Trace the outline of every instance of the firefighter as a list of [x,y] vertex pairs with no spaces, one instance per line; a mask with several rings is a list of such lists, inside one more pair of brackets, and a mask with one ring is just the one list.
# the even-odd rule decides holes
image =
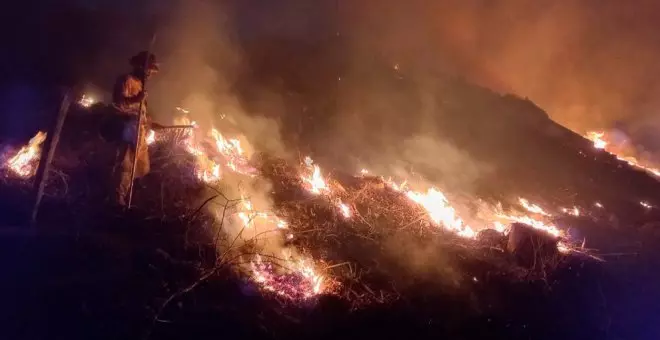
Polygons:
[[[114,87],[111,108],[120,129],[116,132],[121,135],[116,140],[118,148],[113,171],[112,182],[114,193],[114,203],[122,207],[126,205],[128,198],[131,182],[131,175],[135,154],[137,154],[137,164],[134,175],[136,179],[146,175],[150,169],[150,165],[146,139],[148,132],[149,120],[146,116],[147,104],[147,93],[144,85],[146,80],[160,69],[153,54],[143,51],[134,56],[129,60],[133,72],[120,76],[117,80]],[[136,153],[136,144],[137,122],[140,114],[144,115],[139,130],[139,149]]]

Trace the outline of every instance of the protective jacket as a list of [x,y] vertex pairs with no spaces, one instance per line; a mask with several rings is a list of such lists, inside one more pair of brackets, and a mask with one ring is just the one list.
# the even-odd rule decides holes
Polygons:
[[[112,107],[114,117],[121,128],[121,135],[117,140],[118,148],[113,175],[113,179],[116,195],[116,204],[125,205],[131,182],[131,173],[134,159],[137,124],[139,114],[146,114],[146,98],[143,94],[143,81],[134,75],[128,74],[119,77],[114,85]],[[139,133],[140,139],[137,155],[137,166],[135,172],[135,178],[139,178],[149,173],[150,165],[146,137],[148,132],[146,115],[142,120]]]

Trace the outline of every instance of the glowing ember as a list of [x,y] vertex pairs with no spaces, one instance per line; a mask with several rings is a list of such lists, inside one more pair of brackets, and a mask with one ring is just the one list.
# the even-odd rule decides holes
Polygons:
[[581,213],[578,207],[574,206],[574,207],[570,209],[566,208],[562,208],[561,211],[566,214],[572,215],[573,216],[578,217],[582,214]]
[[247,199],[242,195],[242,201],[243,211],[239,212],[237,217],[241,220],[245,228],[253,227],[255,218],[260,217],[268,217],[268,215],[264,213],[258,213],[254,211],[253,205],[251,201]]
[[27,178],[33,175],[36,170],[36,164],[40,157],[41,151],[41,145],[44,141],[46,137],[46,133],[40,131],[31,139],[27,145],[22,147],[15,156],[9,159],[5,165],[15,174],[23,178]]
[[328,191],[329,189],[323,177],[322,177],[320,169],[317,165],[313,164],[313,160],[309,157],[305,157],[305,162],[306,166],[310,169],[312,173],[308,176],[302,175],[301,177],[308,191],[314,194],[320,194],[321,192]]
[[220,165],[213,162],[202,156],[198,157],[198,164],[209,164],[205,167],[201,167],[197,172],[198,179],[204,182],[209,183],[213,183],[222,180],[222,174]]
[[248,199],[241,195],[241,203],[239,206],[240,211],[236,214],[242,223],[244,227],[249,228],[253,228],[258,221],[267,223],[269,225],[274,226],[273,230],[277,229],[282,230],[288,229],[288,223],[275,215],[271,213],[266,212],[262,212],[256,211],[252,202]]
[[396,191],[403,192],[406,190],[407,186],[407,181],[404,181],[400,184],[399,184],[395,182],[390,178],[386,180],[384,179],[383,179],[388,185],[391,188]]
[[603,138],[605,134],[604,132],[594,132],[592,131],[587,133],[585,137],[590,140],[594,143],[594,148],[600,149],[604,149],[607,147],[608,143]]
[[523,198],[519,198],[519,202],[521,206],[525,208],[528,211],[532,213],[539,214],[545,216],[551,216],[551,214],[550,214],[545,211],[539,206],[535,204],[530,203],[529,201]]
[[242,222],[245,227],[250,227],[251,225],[251,219],[247,213],[243,212],[239,212],[238,215]]
[[[190,155],[194,156],[197,176],[202,182],[212,182],[219,181],[222,177],[223,167],[242,174],[252,174],[257,171],[250,166],[244,150],[238,138],[227,138],[213,128],[205,138],[196,134],[195,129],[185,131],[181,145]],[[284,262],[283,266],[276,265],[273,261],[263,261],[260,255],[251,262],[251,276],[263,292],[269,292],[287,299],[299,301],[306,300],[324,292],[326,288],[323,277],[317,273],[310,260],[283,260],[276,263]],[[253,203],[242,195],[242,200],[235,215],[243,227],[254,229],[257,221],[263,221],[274,226],[273,230],[287,230],[289,227],[287,222],[269,213],[255,211]],[[186,117],[175,120],[175,124],[186,125],[196,125]],[[294,239],[294,234],[287,232],[282,235],[288,240]],[[177,111],[188,114],[188,110],[177,107]],[[320,170],[316,167],[315,176],[320,178]],[[316,184],[318,180],[314,178],[311,182]],[[323,188],[327,189],[324,181]]]
[[251,263],[252,271],[252,277],[262,290],[269,292],[288,299],[297,301],[310,299],[323,293],[325,289],[324,282],[324,277],[318,274],[314,268],[304,260],[292,261],[286,261],[292,268],[278,268],[271,262],[264,262],[261,257],[257,255],[255,260]]
[[189,115],[190,111],[186,109],[180,107],[176,107],[175,109],[180,112],[182,112],[182,113],[187,115],[188,113]]
[[147,145],[152,145],[156,140],[156,134],[154,130],[149,130],[148,135],[147,133],[146,141]]
[[595,202],[594,205],[595,207],[599,208],[603,208],[604,206],[599,202]]
[[572,248],[563,242],[558,242],[557,245],[557,250],[562,253],[570,253],[572,250]]
[[278,219],[276,224],[278,229],[288,229],[288,223],[286,221]]
[[86,108],[89,108],[96,103],[96,100],[93,98],[89,96],[85,95],[84,94],[78,102],[79,105]]
[[544,222],[525,215],[521,216],[501,214],[498,214],[497,216],[512,222],[516,222],[520,223],[525,224],[535,229],[541,230],[546,232],[556,237],[560,237],[563,236],[563,232],[555,226],[549,223]]
[[352,217],[352,212],[349,206],[341,201],[342,200],[338,200],[336,205],[343,217],[348,219]]
[[650,203],[643,201],[639,202],[639,204],[643,207],[647,209],[652,209],[653,207]]

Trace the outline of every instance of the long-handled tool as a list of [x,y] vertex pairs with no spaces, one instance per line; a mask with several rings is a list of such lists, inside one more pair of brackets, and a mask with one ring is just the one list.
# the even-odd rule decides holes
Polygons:
[[164,130],[183,129],[193,129],[197,127],[198,126],[193,124],[191,125],[161,125],[153,127],[151,128],[154,130]]
[[[129,192],[128,203],[127,208],[130,209],[132,204],[132,199],[134,186],[135,174],[137,166],[138,157],[137,157],[141,146],[140,144],[141,128],[145,113],[146,114],[144,106],[146,99],[145,97],[140,103],[138,114],[135,145],[135,149],[133,153],[133,163],[131,171],[131,180],[129,186]],[[145,60],[144,71],[142,82],[142,92],[145,93],[146,89],[146,85],[147,78],[146,76],[149,65],[151,53],[156,38],[156,34],[154,34],[151,41],[149,48],[147,51]]]
[[53,159],[64,123],[71,103],[71,89],[66,89],[63,94],[62,100],[60,106],[57,117],[51,129],[47,134],[41,158],[40,159],[34,183],[35,200],[32,211],[30,223],[32,227],[36,226],[40,204],[44,193],[45,185],[46,184],[51,163]]

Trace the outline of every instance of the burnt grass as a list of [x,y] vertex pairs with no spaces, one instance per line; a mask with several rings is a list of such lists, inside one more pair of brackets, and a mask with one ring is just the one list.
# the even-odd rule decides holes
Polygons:
[[[30,230],[25,223],[31,203],[30,182],[3,176],[0,188],[0,249],[2,302],[0,336],[4,339],[111,339],[321,338],[394,337],[469,339],[647,339],[660,337],[660,310],[658,209],[644,209],[638,201],[660,202],[658,181],[591,147],[591,143],[549,120],[544,112],[527,100],[493,93],[461,82],[438,83],[437,135],[481,161],[496,165],[497,171],[481,178],[476,191],[486,201],[509,201],[521,196],[548,207],[582,206],[587,213],[580,218],[566,217],[556,223],[576,229],[606,262],[570,255],[541,273],[522,268],[498,244],[469,243],[442,232],[429,232],[417,211],[396,194],[383,189],[377,179],[357,178],[334,169],[340,162],[318,150],[314,157],[342,188],[341,198],[354,204],[362,219],[352,224],[341,219],[328,201],[301,191],[289,164],[263,158],[261,169],[274,184],[274,199],[279,213],[290,221],[296,237],[291,244],[334,266],[329,272],[343,284],[338,292],[304,304],[285,304],[272,296],[261,294],[230,266],[217,267],[214,241],[209,236],[212,220],[196,210],[217,192],[194,181],[190,171],[192,160],[172,154],[172,148],[162,147],[153,152],[153,173],[138,182],[136,190],[137,209],[127,214],[109,209],[105,184],[113,147],[98,138],[98,114],[73,115],[68,118],[41,209],[38,228]],[[379,69],[355,82],[366,90],[390,85],[399,95],[388,104],[395,113],[420,110],[417,85],[403,76],[394,77]],[[383,125],[400,126],[403,135],[416,133],[401,114]],[[321,87],[317,93],[302,93],[311,108],[320,106],[312,98],[328,98],[329,89]],[[311,135],[323,124],[324,109],[314,109],[317,118],[302,130]],[[443,182],[432,170],[418,169],[428,180]],[[200,284],[184,294],[176,294],[196,282]],[[605,209],[590,208],[599,201]],[[176,296],[161,310],[166,299]],[[212,269],[212,275],[200,281]]]
[[[590,239],[600,240],[599,253],[615,253],[603,263],[579,256],[568,256],[541,276],[519,268],[508,254],[491,246],[479,247],[446,234],[425,232],[421,221],[411,225],[417,212],[412,207],[403,213],[391,207],[405,205],[395,193],[383,194],[377,180],[335,176],[364,218],[364,223],[345,223],[323,199],[309,197],[297,185],[286,164],[277,161],[265,162],[262,170],[273,180],[277,207],[295,226],[295,245],[332,264],[351,262],[351,266],[340,266],[330,271],[343,283],[340,292],[303,304],[284,303],[267,294],[261,294],[230,267],[215,267],[216,251],[205,230],[211,220],[195,211],[213,192],[190,179],[190,160],[168,161],[173,158],[166,147],[156,151],[153,158],[156,165],[152,174],[140,181],[137,192],[138,209],[129,213],[113,212],[103,201],[103,154],[109,154],[112,147],[93,137],[85,143],[77,143],[74,151],[61,150],[52,173],[37,229],[31,230],[24,223],[30,203],[29,183],[5,177],[1,193],[3,227],[0,231],[3,304],[0,314],[2,339],[107,339],[318,338],[397,337],[469,339],[496,338],[516,339],[585,338],[635,339],[657,334],[651,323],[657,316],[658,289],[655,271],[658,237],[653,225],[645,222],[657,220],[657,214],[628,212],[631,227],[611,228],[609,215],[570,220]],[[213,275],[160,310],[165,300],[193,283],[214,267]],[[382,212],[366,211],[366,202],[377,199]],[[93,148],[97,157],[71,158],[78,153],[89,154]],[[419,266],[413,265],[408,257],[424,257]],[[613,207],[617,202],[602,202]]]

